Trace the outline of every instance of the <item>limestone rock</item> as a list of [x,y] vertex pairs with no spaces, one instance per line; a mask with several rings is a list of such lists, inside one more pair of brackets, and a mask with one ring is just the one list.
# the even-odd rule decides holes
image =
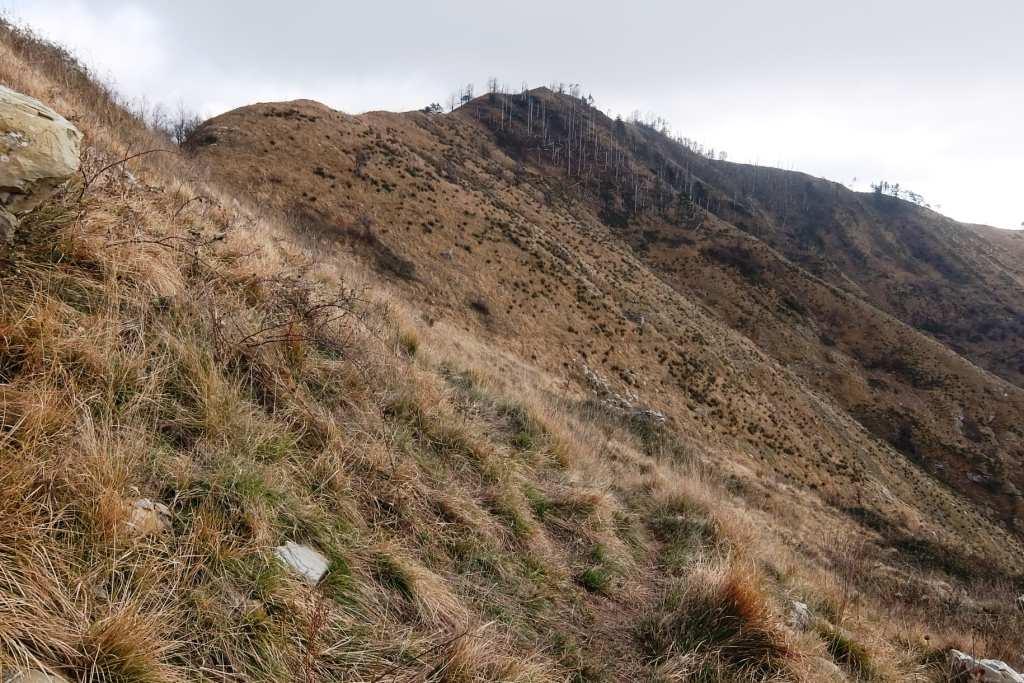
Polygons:
[[294,572],[302,577],[308,583],[315,586],[327,571],[329,566],[327,558],[317,550],[307,545],[302,545],[289,541],[283,545],[275,548],[275,555]]
[[979,681],[985,683],[1024,683],[1024,675],[1019,674],[1002,661],[989,659],[976,659],[956,649],[952,649],[949,654],[950,658],[950,679],[958,681]]
[[140,537],[155,535],[168,531],[172,528],[172,518],[170,509],[161,503],[154,502],[147,498],[137,500],[133,503],[131,513],[127,525],[129,531]]
[[807,630],[812,626],[814,619],[812,612],[807,604],[799,601],[794,600],[791,604],[791,611],[789,621],[790,625],[796,630],[801,631]]
[[17,217],[30,211],[51,195],[53,191],[79,170],[81,133],[67,120],[39,101],[0,85],[0,231],[8,240],[17,224]]

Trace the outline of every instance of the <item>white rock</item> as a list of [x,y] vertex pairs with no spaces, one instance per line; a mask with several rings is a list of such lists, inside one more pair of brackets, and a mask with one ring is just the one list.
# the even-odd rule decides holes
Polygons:
[[958,681],[979,681],[983,683],[1024,683],[1024,675],[1019,674],[1002,661],[989,659],[976,659],[956,649],[952,649],[949,654],[950,658],[950,679]]
[[154,535],[168,531],[172,528],[172,517],[170,509],[161,503],[154,502],[146,497],[135,501],[132,506],[130,517],[127,524],[128,530],[138,536],[143,537]]
[[804,631],[808,629],[812,626],[814,620],[812,612],[807,604],[799,601],[794,600],[791,604],[791,610],[789,622],[794,630]]
[[1024,594],[1017,596],[1015,602],[1016,606],[1018,610],[1024,611]]
[[17,217],[35,208],[79,169],[81,134],[71,123],[39,101],[0,85],[0,231],[5,231],[7,239],[18,223]]
[[317,550],[307,545],[301,545],[290,541],[275,549],[275,555],[293,571],[301,576],[308,583],[315,586],[327,571],[329,566],[327,558]]

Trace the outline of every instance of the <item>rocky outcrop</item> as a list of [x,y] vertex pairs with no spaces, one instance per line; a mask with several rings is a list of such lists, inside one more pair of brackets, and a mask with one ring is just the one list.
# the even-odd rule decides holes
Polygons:
[[11,240],[20,216],[34,209],[79,170],[81,134],[71,123],[39,101],[0,85],[0,237],[5,243]]
[[578,365],[585,382],[601,403],[609,410],[620,413],[633,422],[655,426],[663,426],[666,421],[666,416],[659,411],[641,405],[637,396],[632,393],[618,393],[608,381],[599,375],[583,362],[579,360]]
[[958,650],[952,649],[950,653],[950,681],[978,681],[984,683],[1024,683],[1024,676],[1016,672],[1003,661],[988,659],[977,659]]

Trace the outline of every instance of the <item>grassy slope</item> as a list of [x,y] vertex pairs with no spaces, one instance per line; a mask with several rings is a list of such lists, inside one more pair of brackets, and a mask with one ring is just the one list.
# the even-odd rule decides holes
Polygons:
[[[717,320],[715,313],[730,320],[730,308],[718,304],[713,312],[694,304],[691,292],[703,293],[705,302],[733,304],[748,313],[765,291],[699,257],[679,259],[692,289],[673,287],[673,272],[650,269],[657,257],[636,252],[596,217],[593,207],[565,191],[557,174],[531,173],[488,144],[473,120],[412,114],[342,115],[312,102],[250,106],[212,119],[201,133],[200,156],[223,181],[290,215],[315,240],[344,239],[385,273],[393,262],[407,263],[402,295],[420,303],[428,321],[443,320],[483,336],[570,379],[580,358],[667,412],[680,430],[716,449],[716,460],[740,463],[752,485],[786,500],[792,487],[814,490],[836,509],[867,509],[888,520],[884,541],[899,543],[905,534],[928,536],[972,556],[1005,561],[1008,573],[1014,573],[1017,542],[900,454],[873,440],[843,409],[872,402],[886,415],[924,415],[921,425],[952,425],[961,398],[968,411],[991,410],[1001,431],[1012,427],[1022,393],[1013,389],[1012,401],[993,400],[993,379],[941,347],[855,300],[846,301],[822,283],[810,280],[810,290],[823,296],[826,316],[845,316],[847,329],[872,343],[861,348],[883,356],[898,348],[922,366],[937,361],[962,389],[950,394],[940,386],[867,392],[868,377],[832,370],[830,378],[842,388],[859,381],[863,388],[829,402],[807,386],[833,388],[820,378],[830,352],[815,336],[810,350],[800,326],[767,311],[768,352],[784,351],[807,363],[815,354],[825,357],[806,372],[771,362],[758,347]],[[949,448],[951,472],[980,466],[958,436]],[[809,284],[797,269],[772,254],[775,283]],[[700,231],[727,243],[730,227],[718,223]],[[874,320],[876,331],[865,335],[865,322]]]
[[[1014,247],[1019,251],[1019,238],[1011,231],[964,225],[906,201],[850,191],[842,185],[799,173],[710,160],[688,154],[684,161],[723,197],[743,199],[718,205],[715,213],[783,253],[786,257],[839,288],[848,291],[915,328],[932,335],[974,363],[1019,386],[1022,382],[1021,301],[1024,284],[1019,276]],[[680,155],[650,131],[643,131],[648,140],[678,159]]]
[[[582,187],[582,210],[599,210],[637,254],[638,260],[684,296],[698,300],[816,390],[825,394],[876,436],[937,479],[969,497],[982,508],[995,507],[993,519],[1019,531],[1022,433],[1018,417],[1024,409],[1024,393],[911,326],[926,320],[956,320],[967,328],[982,330],[986,316],[1013,325],[1013,308],[1024,295],[996,241],[978,237],[973,230],[910,204],[883,198],[869,201],[835,184],[798,174],[713,161],[691,153],[647,127],[627,125],[620,130],[602,114],[577,107],[577,129],[594,126],[613,154],[625,159],[625,169],[574,171],[573,187]],[[527,107],[520,96],[492,102],[483,97],[466,110],[492,129],[498,142],[529,163],[537,158],[545,174],[564,175],[564,169],[554,168],[547,153],[537,156],[538,138],[523,135]],[[636,169],[641,201],[669,200],[664,208],[637,211],[628,222],[614,220],[627,212],[633,183],[612,181]],[[574,106],[550,93],[539,92],[537,99],[547,106],[550,128]],[[494,111],[503,100],[515,121],[495,124]],[[1003,359],[1012,358],[1016,341],[997,345]],[[709,212],[685,210],[682,203],[697,201],[713,209]],[[953,334],[979,358],[982,345]],[[691,187],[688,196],[671,186]]]
[[[0,286],[2,439],[0,446],[0,664],[33,663],[81,680],[595,680],[781,677],[821,680],[829,657],[847,670],[901,680],[926,673],[929,654],[942,637],[961,637],[997,656],[1017,617],[997,610],[1008,599],[999,587],[973,591],[994,612],[987,627],[964,615],[944,633],[908,608],[900,625],[854,583],[856,551],[843,566],[799,546],[812,518],[786,518],[782,503],[752,507],[736,494],[735,478],[708,466],[728,449],[718,439],[700,447],[675,432],[651,433],[609,412],[559,375],[452,319],[418,323],[418,297],[411,308],[335,243],[297,240],[294,232],[200,180],[184,159],[155,153],[132,165],[133,178],[114,170],[97,178],[79,200],[80,183],[29,218]],[[0,79],[68,114],[87,135],[87,175],[130,150],[162,146],[53,49],[3,28],[0,38]],[[326,580],[312,590],[288,575],[272,558],[272,547],[286,539],[314,543],[332,560]],[[128,505],[140,495],[164,501],[173,511],[173,531],[143,540],[126,533]],[[821,619],[809,635],[790,632],[783,618],[789,596],[810,601]],[[784,495],[812,509],[821,504],[795,488]]]

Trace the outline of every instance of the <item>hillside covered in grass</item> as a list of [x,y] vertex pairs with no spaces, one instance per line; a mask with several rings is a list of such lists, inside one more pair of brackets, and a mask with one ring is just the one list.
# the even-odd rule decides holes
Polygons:
[[[741,240],[726,219],[703,211],[697,238],[642,236],[654,246],[680,239],[675,256],[639,245],[620,185],[586,195],[560,172],[563,156],[531,161],[482,102],[450,115],[372,113],[353,118],[311,102],[259,105],[212,120],[182,150],[141,124],[65,52],[9,25],[0,27],[0,81],[55,108],[84,133],[81,177],[23,219],[0,276],[0,670],[47,672],[71,681],[421,681],[944,680],[949,647],[1020,664],[1022,616],[1014,606],[1022,552],[1007,491],[962,490],[948,482],[984,461],[1014,464],[1021,393],[865,299],[850,299],[824,278],[782,277],[798,266],[764,241],[749,248],[773,258],[758,277],[812,291],[769,319],[760,308],[787,296],[774,287],[733,286],[767,322],[746,327],[728,313],[722,283],[751,279],[710,234]],[[760,340],[755,330],[783,330],[777,316],[801,314],[793,339],[825,354],[806,332],[813,305],[848,313],[829,361],[843,368],[872,341],[904,348],[906,362],[942,386],[881,364],[818,383],[784,356],[783,337]],[[915,417],[943,474],[909,457],[868,422],[836,388],[859,382]],[[939,424],[952,407],[952,386],[989,445],[975,450]],[[280,558],[288,543],[310,547],[326,561],[325,573],[311,584]],[[697,204],[648,222],[647,232],[692,226]],[[657,178],[630,156],[624,175],[656,197]],[[698,274],[673,276],[661,261],[707,263]]]

